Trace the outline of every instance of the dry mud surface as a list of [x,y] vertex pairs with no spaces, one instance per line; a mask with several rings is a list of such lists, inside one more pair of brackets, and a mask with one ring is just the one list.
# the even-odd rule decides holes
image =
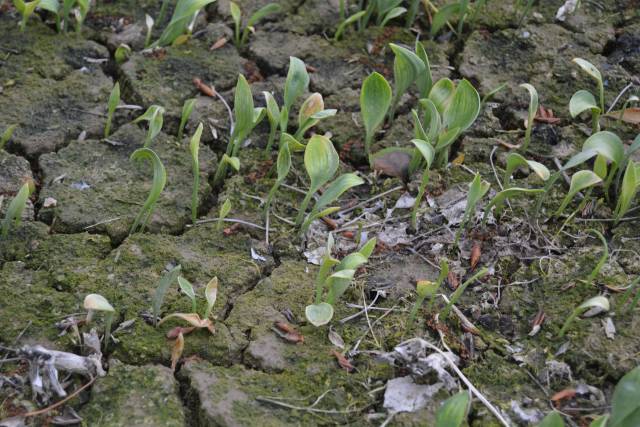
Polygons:
[[[484,105],[478,119],[455,146],[451,159],[464,155],[463,165],[433,171],[417,234],[408,229],[407,209],[396,204],[405,191],[415,196],[420,176],[401,179],[370,175],[363,152],[363,129],[359,113],[360,82],[374,70],[392,80],[393,58],[388,42],[412,45],[417,34],[398,26],[351,31],[339,43],[330,39],[338,19],[336,0],[281,0],[282,12],[259,23],[244,50],[230,43],[212,51],[210,45],[233,34],[228,1],[218,0],[197,21],[196,38],[152,55],[142,52],[145,13],[157,16],[161,1],[99,1],[89,14],[82,36],[58,34],[47,24],[31,18],[25,33],[18,32],[16,14],[8,9],[0,15],[0,130],[13,123],[20,125],[0,158],[0,215],[26,178],[36,179],[37,189],[24,212],[22,225],[0,241],[0,346],[38,345],[81,354],[74,332],[61,333],[60,322],[74,315],[82,317],[84,295],[100,292],[115,307],[114,339],[104,357],[108,374],[68,403],[88,426],[380,425],[431,426],[439,403],[454,393],[432,374],[416,375],[410,368],[382,356],[412,336],[447,345],[458,358],[461,371],[513,425],[534,425],[553,408],[551,396],[570,387],[579,393],[556,406],[580,426],[607,409],[615,382],[638,364],[640,319],[637,309],[626,312],[619,289],[640,274],[640,229],[636,220],[619,223],[591,220],[611,217],[611,209],[600,203],[563,229],[561,220],[538,222],[530,217],[531,204],[515,199],[499,223],[475,228],[461,238],[459,251],[453,240],[473,170],[497,188],[509,144],[521,142],[528,100],[519,83],[530,82],[537,88],[542,105],[553,110],[559,124],[535,123],[531,150],[551,169],[578,151],[591,130],[589,123],[570,119],[567,105],[573,91],[594,86],[570,61],[576,56],[590,60],[604,73],[607,106],[628,83],[640,84],[640,4],[631,0],[585,1],[565,23],[553,20],[561,0],[541,0],[521,26],[513,2],[491,2],[460,40],[450,36],[424,41],[435,78],[469,79],[483,96],[503,83],[507,86]],[[263,105],[262,91],[273,91],[280,102],[290,55],[303,59],[311,71],[310,91],[323,93],[326,107],[339,109],[337,116],[321,122],[316,132],[330,132],[342,159],[341,169],[367,175],[367,184],[341,197],[343,209],[388,191],[387,195],[336,219],[341,226],[360,215],[369,237],[378,237],[378,248],[336,308],[332,330],[343,338],[353,372],[340,368],[326,327],[317,329],[305,321],[304,307],[312,302],[317,266],[309,263],[327,239],[328,225],[317,220],[304,243],[284,218],[294,217],[302,195],[282,186],[271,220],[269,244],[261,227],[206,224],[190,227],[191,163],[187,141],[175,137],[184,100],[198,99],[184,134],[191,135],[200,121],[206,125],[200,155],[199,216],[215,219],[224,200],[232,201],[230,217],[264,226],[261,203],[274,181],[270,173],[276,154],[264,152],[268,130],[265,123],[256,128],[240,154],[241,169],[217,189],[211,184],[230,132],[227,111],[218,100],[202,96],[191,81],[197,76],[231,101],[238,72],[250,80],[256,105]],[[174,374],[171,370],[171,344],[164,335],[178,322],[155,327],[149,322],[155,285],[164,273],[178,264],[199,295],[214,275],[221,282],[214,311],[215,335],[200,329],[186,336],[183,358]],[[123,102],[147,107],[155,103],[166,108],[164,129],[152,145],[167,168],[168,181],[145,233],[128,236],[133,220],[152,184],[149,164],[130,162],[129,155],[144,142],[146,129],[130,122],[139,112],[118,109],[109,141],[102,139],[107,99],[115,81],[121,82]],[[437,259],[448,258],[454,276],[463,281],[483,266],[491,273],[466,290],[457,305],[474,330],[453,314],[438,327],[425,305],[410,330],[407,324],[417,280],[435,280]],[[0,419],[34,409],[28,398],[29,385],[6,382],[24,374],[24,365],[0,363]],[[406,377],[419,394],[435,383],[428,403],[417,411],[390,416],[384,405],[386,384]],[[402,99],[395,122],[375,142],[374,149],[410,145],[413,129],[410,112],[416,100],[411,95]],[[557,334],[567,316],[578,304],[599,293],[609,297],[611,312],[578,320],[562,339]],[[592,227],[605,233],[611,255],[593,284],[584,281],[602,254],[602,244],[585,232]],[[167,293],[161,314],[190,311],[190,303],[173,284]],[[474,426],[500,425],[486,407],[474,399],[468,422]],[[273,331],[274,322],[289,322],[304,336],[304,343],[293,344]],[[558,184],[541,206],[545,218],[557,208],[567,189]],[[354,249],[354,224],[335,236],[341,256]],[[611,121],[608,125],[628,144],[639,129]],[[114,62],[114,49],[122,42],[133,46],[134,54],[122,64]],[[304,168],[298,157],[290,186],[306,188]],[[30,425],[52,425],[55,411],[29,420]],[[516,186],[540,185],[532,175],[516,174]],[[241,1],[242,9],[250,12],[265,4],[266,0]],[[546,317],[540,331],[531,337],[532,322],[540,312]],[[348,321],[365,302],[376,308]],[[473,248],[481,248],[477,267],[470,266]],[[429,28],[422,14],[416,28]],[[451,294],[451,278],[442,292]]]

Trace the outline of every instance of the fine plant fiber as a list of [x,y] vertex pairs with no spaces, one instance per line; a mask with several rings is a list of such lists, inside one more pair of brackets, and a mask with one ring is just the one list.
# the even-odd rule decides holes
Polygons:
[[137,232],[142,232],[147,225],[155,208],[155,205],[159,198],[166,184],[167,179],[166,170],[157,154],[149,148],[140,148],[133,152],[130,158],[132,161],[136,161],[145,159],[151,161],[153,168],[153,180],[150,192],[143,206],[135,219],[130,231],[130,235]]

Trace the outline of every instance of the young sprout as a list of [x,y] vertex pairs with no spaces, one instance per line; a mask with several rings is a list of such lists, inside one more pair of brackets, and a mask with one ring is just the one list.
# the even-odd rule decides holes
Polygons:
[[596,81],[598,90],[599,98],[599,105],[600,111],[605,111],[604,98],[604,88],[602,76],[599,70],[591,63],[581,58],[575,58],[571,61],[579,66],[582,70]]
[[530,143],[532,130],[534,126],[534,120],[536,113],[538,109],[539,101],[537,90],[532,85],[527,83],[520,84],[520,87],[526,89],[529,93],[530,97],[526,127],[525,138],[524,142],[522,146],[522,152],[526,151]]
[[231,15],[235,25],[234,40],[236,46],[240,48],[247,44],[250,32],[254,32],[254,25],[259,21],[271,14],[281,12],[281,6],[275,3],[271,3],[264,6],[254,13],[249,19],[246,26],[243,30],[241,29],[242,23],[242,13],[238,5],[233,2],[229,3]]
[[572,118],[574,118],[586,111],[590,111],[592,118],[592,129],[594,133],[600,131],[599,119],[602,112],[596,101],[595,97],[588,90],[579,90],[571,96],[569,107]]
[[[334,241],[333,235],[329,233],[326,250],[316,280],[316,284],[314,304],[308,305],[305,310],[305,314],[308,321],[312,324],[317,327],[324,325],[330,322],[333,316],[334,310],[333,306],[337,300],[341,297],[348,288],[356,271],[359,267],[367,262],[375,247],[376,243],[376,239],[372,239],[368,241],[362,246],[358,252],[354,252],[348,255],[340,261],[331,256]],[[322,300],[323,294],[326,290],[327,294],[324,302]]]
[[35,183],[31,180],[27,180],[22,186],[7,208],[4,219],[2,223],[2,230],[1,234],[3,238],[6,238],[12,225],[16,228],[20,225],[23,212],[29,198],[35,189]]
[[153,320],[157,327],[159,324],[157,321],[160,315],[160,310],[166,293],[168,289],[174,281],[176,281],[181,271],[181,266],[177,265],[163,275],[158,282],[155,293],[152,300],[152,304]]
[[[146,14],[145,15],[145,22],[146,30],[147,30],[145,38],[144,47],[147,48],[151,44],[151,40],[152,32],[154,24],[154,20],[150,15]],[[164,2],[163,4],[162,8],[163,6],[164,8]]]
[[[634,280],[633,280],[621,298],[623,304],[630,299],[633,293],[637,289],[640,282],[640,275]],[[640,300],[640,291],[639,289],[628,306],[626,310],[627,314],[633,310]]]
[[177,279],[180,288],[185,295],[191,300],[192,304],[192,313],[197,313],[197,304],[196,297],[194,289],[192,285],[188,280],[181,276],[180,275]]
[[467,414],[469,407],[470,400],[468,391],[462,391],[447,399],[438,409],[436,413],[436,426],[441,427],[461,427],[467,418]]
[[217,277],[213,277],[206,286],[205,291],[205,297],[207,305],[203,318],[205,320],[209,319],[214,305],[216,301],[217,297],[218,288],[219,282]]
[[193,183],[191,203],[191,214],[192,224],[196,222],[198,210],[198,196],[200,180],[199,155],[199,149],[200,141],[203,130],[203,124],[200,122],[195,132],[190,141],[189,148],[191,156],[192,162]]
[[451,296],[448,303],[445,307],[441,312],[439,318],[442,320],[446,320],[448,316],[452,306],[456,304],[459,299],[466,288],[472,283],[482,278],[488,273],[488,269],[485,267],[480,270],[474,275],[458,287]]
[[606,312],[610,311],[610,306],[609,301],[606,297],[602,296],[596,296],[586,301],[577,307],[569,316],[566,320],[559,333],[559,337],[563,337],[569,327],[574,320],[583,313],[588,310],[594,308]]
[[276,167],[277,171],[277,178],[268,194],[264,208],[265,214],[268,214],[270,207],[279,187],[285,180],[291,168],[291,155],[290,144],[284,142],[280,147],[277,159]]
[[219,216],[216,228],[219,231],[223,228],[224,220],[228,215],[230,212],[232,207],[231,203],[229,199],[227,199],[222,205],[220,208],[219,212]]
[[90,7],[90,0],[75,0],[78,7],[73,10],[76,21],[76,32],[79,34],[81,31],[82,25],[88,14]]
[[348,26],[358,22],[365,14],[365,11],[360,11],[355,13],[347,18],[341,21],[334,35],[334,41],[339,41],[341,38],[345,30]]
[[280,117],[279,126],[282,133],[286,133],[288,130],[288,125],[289,113],[290,113],[294,103],[308,88],[310,80],[306,67],[303,61],[295,57],[290,57],[290,61],[284,90],[284,104],[280,112]]
[[465,230],[471,215],[475,213],[477,203],[481,200],[488,191],[490,187],[490,184],[482,180],[480,175],[478,172],[472,181],[469,185],[469,191],[467,197],[467,201],[462,221],[457,232],[456,231],[455,239],[456,245],[458,242],[462,231]]
[[512,152],[506,157],[506,165],[504,177],[504,184],[505,188],[510,188],[512,174],[519,168],[523,167],[524,168],[531,169],[538,177],[544,181],[547,181],[550,177],[550,171],[546,166],[538,162],[532,160],[528,160],[518,153]]
[[177,39],[185,33],[200,10],[209,4],[214,2],[216,0],[178,0],[172,16],[170,22],[164,30],[160,37],[151,47],[159,47],[171,45],[175,43]]
[[434,298],[440,287],[448,275],[449,269],[448,261],[445,259],[440,260],[440,272],[436,282],[425,280],[417,281],[416,290],[418,297],[410,313],[406,330],[410,330],[412,326],[418,311],[426,298],[430,298],[429,309],[433,304]]
[[352,173],[343,174],[329,184],[327,188],[315,203],[313,208],[306,218],[303,223],[304,214],[314,194],[334,176],[338,169],[339,163],[339,156],[329,138],[319,135],[314,135],[306,146],[304,157],[305,168],[310,178],[310,187],[300,207],[296,221],[296,225],[301,226],[301,234],[304,234],[312,222],[316,219],[321,218],[334,212],[339,209],[335,207],[325,208],[331,203],[336,200],[347,190],[364,182],[361,178]]
[[416,40],[415,47],[415,53],[419,59],[423,62],[424,66],[424,71],[417,76],[416,80],[416,84],[418,88],[420,98],[426,98],[431,90],[433,85],[433,80],[430,68],[430,63],[425,49],[423,44],[418,40]]
[[[565,427],[564,421],[560,413],[554,410],[547,415],[540,423],[537,427]],[[592,423],[591,427],[594,427]]]
[[98,311],[104,312],[105,320],[104,343],[104,350],[106,351],[110,340],[111,326],[115,311],[106,298],[98,294],[90,294],[85,297],[83,306],[86,311],[87,309],[87,314],[85,322],[88,326],[91,322],[95,312]]
[[503,190],[496,194],[496,196],[486,205],[482,221],[482,227],[484,227],[488,218],[488,215],[492,208],[494,208],[494,214],[498,219],[501,215],[505,201],[516,196],[534,195],[544,193],[544,189],[529,189],[525,188],[511,187]]
[[617,203],[613,216],[614,216],[614,224],[617,225],[622,217],[625,215],[634,199],[640,185],[640,165],[629,159],[627,166],[621,185]]
[[389,123],[393,121],[395,115],[395,111],[400,100],[409,88],[416,80],[420,76],[426,73],[425,64],[421,58],[413,52],[396,44],[390,43],[389,46],[394,53],[394,87],[393,96],[388,114]]
[[458,15],[458,22],[457,35],[460,36],[463,28],[468,8],[468,0],[460,0],[456,3],[447,4],[438,9],[434,15],[431,24],[430,35],[433,39],[446,24],[455,34],[456,32],[450,22],[454,15]]
[[373,168],[373,158],[371,154],[371,147],[376,131],[383,123],[386,115],[391,103],[392,95],[391,87],[386,80],[381,74],[375,72],[364,80],[360,95],[360,101],[361,113],[365,129],[365,149],[371,168]]
[[13,0],[13,4],[16,9],[21,15],[22,19],[19,25],[21,31],[24,31],[26,28],[26,24],[31,15],[35,12],[35,10],[40,4],[41,0],[37,0],[26,2],[23,0]]
[[582,170],[577,172],[572,176],[569,191],[555,214],[556,217],[561,215],[564,210],[578,192],[596,185],[602,182],[602,179],[598,175],[591,171],[587,170]]
[[297,140],[300,140],[309,129],[314,126],[322,119],[334,116],[338,110],[334,109],[324,109],[324,101],[322,95],[316,92],[311,95],[305,100],[300,108],[298,120],[298,129],[293,137]]
[[598,231],[594,229],[590,229],[586,231],[594,234],[601,242],[603,246],[603,252],[599,260],[586,280],[586,283],[589,284],[593,283],[593,282],[606,262],[609,256],[608,244],[604,236]]
[[113,116],[118,105],[120,101],[120,89],[119,82],[116,82],[112,90],[108,101],[107,112],[107,119],[105,124],[104,133],[104,137],[108,139],[110,132]]
[[178,132],[178,140],[181,141],[183,135],[184,129],[188,120],[192,113],[196,100],[197,99],[188,99],[184,102],[182,110],[181,119]]
[[420,3],[420,0],[409,0],[409,6],[405,19],[405,27],[407,28],[411,28],[414,24],[418,11]]
[[142,232],[147,225],[152,215],[157,201],[166,183],[166,170],[160,159],[155,152],[147,148],[141,148],[133,152],[130,159],[135,160],[147,159],[151,161],[153,166],[153,181],[150,193],[143,206],[135,219],[130,231],[130,235],[137,232]]
[[148,131],[145,139],[144,148],[148,148],[152,141],[160,132],[162,128],[163,124],[163,115],[165,111],[163,107],[156,105],[151,105],[146,111],[145,113],[134,120],[133,123],[137,123],[141,121],[148,121]]
[[0,137],[0,150],[3,150],[8,141],[12,138],[14,132],[17,127],[17,124],[14,124],[7,127]]
[[[253,98],[249,84],[243,75],[239,75],[235,90],[234,101],[234,123],[225,154],[229,158],[237,157],[242,144],[254,128],[265,116],[265,108],[254,108]],[[214,178],[214,186],[220,186],[226,175],[228,162],[220,162]]]
[[412,228],[417,230],[417,212],[424,196],[429,179],[429,172],[435,156],[435,151],[431,144],[421,139],[413,139],[412,142],[416,147],[418,151],[424,160],[425,167],[424,170],[419,188],[418,194],[411,213]]
[[114,58],[117,64],[121,64],[128,60],[129,57],[131,56],[132,52],[131,48],[126,44],[120,44],[116,49],[114,54]]
[[267,145],[265,151],[270,154],[274,142],[276,133],[278,128],[281,117],[281,112],[276,100],[271,93],[264,91],[263,94],[265,99],[266,111],[266,115],[270,125],[270,130]]

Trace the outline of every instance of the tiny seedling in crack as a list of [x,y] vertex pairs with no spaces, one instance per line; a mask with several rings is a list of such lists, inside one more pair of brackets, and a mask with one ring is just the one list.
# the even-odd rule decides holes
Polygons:
[[199,152],[200,141],[203,130],[203,124],[200,122],[195,132],[190,141],[189,148],[192,162],[193,184],[191,202],[191,215],[192,223],[196,222],[198,210],[198,197],[200,181]]
[[242,28],[242,12],[239,6],[233,2],[229,2],[230,12],[235,25],[234,38],[234,42],[237,47],[240,48],[244,47],[248,41],[250,33],[255,31],[254,27],[256,23],[271,14],[277,13],[281,11],[281,6],[276,3],[271,3],[264,6],[251,15],[244,28]]
[[114,113],[117,107],[120,102],[120,86],[118,82],[116,82],[110,94],[107,107],[107,117],[104,130],[104,137],[107,138],[109,137],[111,127]]
[[5,146],[12,137],[14,132],[17,127],[17,124],[14,124],[7,127],[0,137],[0,150],[3,150]]
[[111,327],[114,316],[115,310],[105,297],[99,294],[90,294],[85,297],[83,306],[87,313],[85,324],[89,326],[96,311],[104,312],[104,321],[105,325],[104,336],[104,349],[106,352],[110,339]]
[[459,299],[462,295],[464,291],[469,285],[482,278],[488,273],[488,268],[484,267],[457,288],[454,292],[449,299],[449,302],[441,312],[439,318],[442,320],[446,320],[448,316],[452,306],[456,304]]
[[141,121],[148,121],[148,129],[144,144],[144,148],[148,148],[153,140],[160,132],[162,128],[163,124],[163,117],[165,110],[163,107],[156,105],[151,105],[146,111],[145,113],[134,120],[133,123],[137,123]]
[[219,212],[219,216],[216,228],[218,231],[222,229],[223,228],[224,220],[228,215],[230,212],[232,207],[231,203],[229,199],[226,199],[220,208]]
[[588,284],[592,284],[598,275],[600,271],[607,261],[609,256],[609,251],[607,242],[604,236],[598,231],[593,229],[586,230],[595,235],[601,242],[603,246],[603,252],[600,258],[594,267],[592,271],[585,281]]
[[178,0],[172,16],[170,22],[164,30],[160,37],[151,47],[160,47],[174,44],[179,37],[183,36],[190,26],[201,9],[216,0]]
[[505,203],[507,199],[510,199],[516,196],[523,196],[540,194],[544,193],[544,189],[530,189],[524,188],[512,187],[503,190],[496,194],[485,207],[485,209],[482,221],[482,228],[487,224],[488,215],[492,208],[494,208],[494,215],[497,219],[500,217]]
[[[205,288],[204,294],[206,302],[206,306],[202,318],[197,311],[190,313],[173,313],[166,316],[158,322],[158,326],[170,319],[178,318],[187,322],[192,326],[196,328],[205,328],[209,330],[211,334],[215,334],[215,329],[211,317],[212,310],[215,304],[217,297],[219,282],[217,277],[213,277],[209,282]],[[177,269],[174,269],[166,275],[172,275],[171,280],[164,290],[164,293],[175,279],[173,272]],[[192,308],[194,308],[195,292],[192,301]],[[183,279],[183,284],[189,283]],[[178,277],[179,285],[180,283],[180,277]],[[192,286],[190,291],[193,291]]]
[[470,219],[475,213],[477,204],[486,194],[490,188],[490,184],[482,180],[480,174],[476,174],[469,186],[469,191],[467,197],[467,201],[463,217],[455,236],[455,243],[458,244],[461,233],[466,230],[467,224]]
[[29,198],[35,189],[35,183],[31,180],[27,180],[22,186],[7,208],[4,219],[2,223],[2,237],[6,238],[11,227],[18,228],[21,222],[22,215],[27,204]]
[[314,194],[332,179],[339,167],[339,158],[338,154],[329,138],[319,135],[313,135],[305,148],[304,159],[305,168],[310,179],[310,187],[300,207],[296,220],[296,225],[301,226],[300,233],[304,234],[313,221],[337,211],[338,207],[326,207],[331,203],[338,199],[344,192],[353,187],[364,183],[363,179],[352,173],[348,173],[341,175],[327,186],[325,190],[315,203],[310,213],[305,217],[306,210]]
[[507,157],[504,178],[504,187],[509,188],[511,184],[511,179],[513,174],[517,169],[522,168],[530,169],[543,181],[547,181],[551,175],[549,169],[544,165],[538,162],[532,160],[528,160],[518,153],[512,152]]
[[413,229],[417,230],[417,213],[422,200],[423,200],[427,185],[429,181],[429,172],[435,156],[435,151],[432,145],[426,141],[419,139],[413,139],[412,141],[423,160],[424,165],[424,169],[417,197],[414,204],[411,214],[411,224]]
[[569,190],[555,214],[556,217],[561,215],[570,202],[571,202],[577,193],[581,191],[592,187],[602,182],[602,179],[595,173],[589,170],[582,170],[577,172],[572,176]]
[[388,118],[390,123],[393,121],[396,109],[402,97],[419,76],[425,75],[426,71],[425,64],[420,57],[410,50],[390,42],[389,46],[395,54],[393,68],[394,81],[393,94],[390,108],[388,112]]
[[[254,108],[253,98],[249,84],[243,75],[239,75],[235,90],[234,101],[234,122],[225,155],[227,159],[237,158],[241,147],[244,142],[254,128],[264,117],[266,113],[264,108]],[[214,186],[218,188],[226,177],[228,162],[221,161],[216,172],[214,179]]]
[[590,309],[594,309],[599,310],[602,312],[608,312],[610,309],[610,305],[609,301],[606,297],[602,296],[596,296],[586,301],[580,305],[575,309],[573,311],[566,320],[559,332],[559,337],[563,337],[569,327],[574,320],[579,316],[585,312]]
[[446,259],[442,259],[440,262],[440,272],[436,281],[434,282],[427,280],[419,280],[416,285],[416,290],[418,297],[409,315],[408,325],[406,329],[410,330],[414,322],[419,309],[423,304],[426,298],[430,298],[429,307],[430,310],[435,300],[434,297],[447,277],[449,272],[449,266]]
[[445,400],[443,404],[438,409],[436,413],[436,426],[441,427],[459,427],[467,423],[465,423],[470,405],[469,391],[460,391],[460,392]]
[[343,20],[341,22],[337,28],[334,37],[334,41],[339,41],[347,27],[356,23],[365,15],[366,11],[359,11],[350,16]]
[[181,120],[179,125],[178,134],[178,140],[181,141],[183,136],[184,129],[193,111],[195,105],[196,99],[187,99],[183,105],[181,116]]
[[137,232],[142,232],[147,225],[153,213],[155,206],[166,183],[167,177],[165,168],[160,159],[155,152],[147,148],[142,148],[133,152],[130,158],[132,161],[136,161],[145,159],[150,160],[153,166],[153,180],[150,192],[143,206],[135,219],[130,231],[130,235]]
[[524,142],[522,146],[522,152],[526,151],[530,143],[532,130],[534,126],[534,121],[536,113],[538,109],[539,103],[539,99],[537,91],[533,85],[527,83],[523,83],[519,87],[526,89],[529,93],[530,98],[529,103],[527,120],[526,125],[525,138]]
[[160,315],[160,310],[165,296],[167,291],[173,282],[176,281],[181,271],[181,265],[176,265],[178,266],[172,267],[168,272],[164,273],[158,282],[152,301],[152,310],[154,323],[158,326],[157,320]]
[[[324,325],[330,322],[333,317],[334,311],[333,306],[349,287],[358,268],[367,262],[376,246],[376,239],[371,239],[362,246],[359,251],[349,254],[340,261],[332,257],[331,253],[332,251],[334,242],[333,235],[329,233],[326,250],[316,279],[314,304],[306,306],[305,314],[308,321],[312,324],[317,327]],[[323,302],[323,295],[326,291],[326,295]]]
[[293,137],[297,140],[302,139],[305,133],[322,119],[334,116],[338,110],[334,109],[325,109],[323,97],[320,93],[312,93],[303,103],[299,111],[298,124],[298,128]]
[[376,132],[383,123],[392,99],[392,91],[390,85],[381,74],[375,72],[364,80],[361,90],[360,97],[360,103],[361,113],[365,129],[365,149],[369,162],[371,168],[373,168],[373,158],[371,152],[371,148]]
[[[154,25],[154,20],[150,15],[146,14],[145,15],[145,19],[146,33],[144,47],[147,48],[151,43],[152,32]],[[164,8],[164,3],[163,6]]]
[[116,49],[114,55],[115,62],[118,64],[122,64],[128,60],[132,53],[132,49],[126,44],[120,44]]

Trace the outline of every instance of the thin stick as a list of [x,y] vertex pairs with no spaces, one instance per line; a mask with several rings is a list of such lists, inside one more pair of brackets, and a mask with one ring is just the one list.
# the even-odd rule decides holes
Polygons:
[[[380,348],[380,345],[374,332],[372,326],[368,313],[368,309],[366,308],[365,307],[364,312],[367,322],[369,329],[376,345],[376,347]],[[363,305],[366,306],[367,304],[365,295],[364,290],[364,285],[361,289],[361,292],[363,300]]]
[[355,206],[338,211],[338,214],[345,214],[350,212],[361,207],[365,206],[371,202],[376,200],[396,191],[404,189],[404,186],[398,186],[370,198],[366,200],[355,205]]
[[257,401],[269,403],[279,406],[295,410],[297,410],[317,413],[332,414],[346,414],[360,412],[367,408],[347,410],[329,410],[319,409],[311,407],[303,407],[292,405],[273,399],[261,396],[257,396],[256,399]]
[[607,111],[606,112],[607,114],[611,112],[619,100],[623,95],[626,92],[632,87],[633,87],[633,83],[629,83],[626,87],[621,90],[621,91],[614,100]]
[[[240,219],[232,218],[222,218],[222,221],[226,222],[237,223],[241,224],[261,230],[265,230],[265,227],[246,221]],[[221,220],[221,218],[208,218],[206,219],[199,220],[192,224],[187,224],[185,227],[190,228],[194,226],[208,223],[217,222]]]
[[35,411],[28,412],[20,416],[27,417],[37,416],[48,412],[54,409],[75,397],[76,396],[95,382],[97,376],[90,378],[90,381],[63,399],[45,408]]

